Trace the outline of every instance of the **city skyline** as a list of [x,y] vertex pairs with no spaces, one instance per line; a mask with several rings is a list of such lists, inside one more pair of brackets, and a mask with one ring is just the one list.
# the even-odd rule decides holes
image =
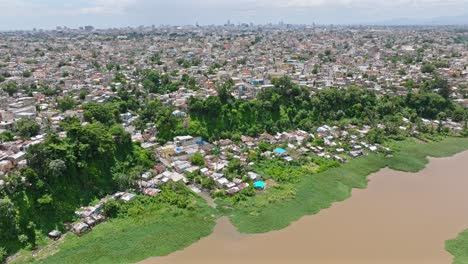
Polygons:
[[0,0],[0,30],[10,30],[40,28],[51,29],[59,25],[74,28],[86,25],[93,25],[98,28],[104,28],[159,24],[184,25],[200,23],[200,25],[223,24],[228,20],[235,24],[240,23],[251,23],[259,24],[276,23],[280,21],[293,24],[367,24],[467,24],[468,1],[464,0],[441,1],[437,0],[401,0],[397,1],[341,0],[326,1],[320,0],[289,0],[285,1],[275,0],[271,1],[261,0],[241,0],[235,3],[225,1],[203,0],[199,1],[187,0],[162,1],[136,0],[89,0],[83,1],[73,0],[64,2],[56,0],[26,0],[12,1]]

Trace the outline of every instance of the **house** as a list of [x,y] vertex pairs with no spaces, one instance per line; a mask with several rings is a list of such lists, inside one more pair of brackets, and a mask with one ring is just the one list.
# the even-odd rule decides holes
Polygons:
[[128,202],[134,199],[135,197],[136,199],[136,195],[131,193],[124,193],[120,198],[122,201],[127,202]]
[[62,235],[60,231],[56,230],[54,230],[48,233],[48,237],[54,240],[58,240],[61,236]]
[[247,172],[248,177],[252,180],[254,180],[252,181],[258,180],[260,179],[260,175],[256,174],[258,173],[252,172]]
[[186,113],[179,110],[176,110],[172,112],[172,116],[177,117],[178,117],[182,118],[186,116]]
[[77,235],[80,236],[89,231],[90,231],[90,227],[85,223],[84,222],[80,222],[74,225],[73,226],[71,231]]
[[242,190],[248,187],[249,185],[249,183],[244,183],[246,182],[239,184],[237,187],[241,190]]
[[198,138],[188,135],[186,136],[178,136],[174,137],[174,141],[177,146],[182,146],[195,145],[198,140],[201,140],[201,138],[197,137]]
[[229,183],[229,180],[225,179],[227,178],[221,177],[223,178],[216,179],[215,181],[218,188],[221,188],[228,183]]
[[142,193],[145,195],[152,196],[154,196],[160,193],[161,191],[160,189],[150,188],[147,188],[143,189]]
[[91,227],[95,226],[97,223],[97,221],[91,216],[90,216],[85,218],[84,217],[83,222],[86,224]]
[[146,172],[142,174],[141,177],[143,180],[148,180],[152,178],[152,176],[151,172]]
[[170,180],[174,182],[178,182],[182,181],[185,182],[185,178],[182,174],[175,172],[173,172],[168,175],[168,176]]
[[79,210],[81,211],[75,211],[75,215],[80,218],[85,218],[91,216],[93,214],[98,212],[99,210],[99,208],[93,206],[89,206],[87,207],[83,207]]
[[239,192],[241,190],[237,187],[233,187],[229,189],[225,192],[229,195],[232,195]]

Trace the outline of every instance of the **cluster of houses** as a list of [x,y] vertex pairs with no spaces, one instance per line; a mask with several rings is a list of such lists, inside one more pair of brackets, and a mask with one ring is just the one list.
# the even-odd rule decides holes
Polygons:
[[[216,87],[230,79],[233,83],[231,90],[235,98],[253,100],[259,92],[272,87],[271,78],[287,76],[295,83],[314,92],[332,87],[345,88],[352,85],[374,91],[379,95],[404,96],[408,90],[406,83],[410,80],[420,84],[434,76],[421,70],[424,63],[440,62],[435,71],[450,83],[450,99],[468,108],[467,76],[468,54],[465,43],[456,40],[466,36],[450,27],[425,30],[411,27],[372,27],[316,26],[228,24],[223,26],[174,26],[126,28],[104,30],[59,28],[49,31],[39,30],[15,32],[0,32],[0,133],[7,131],[16,132],[16,124],[21,119],[31,120],[41,126],[39,135],[28,139],[16,136],[13,141],[0,143],[0,187],[5,184],[3,178],[11,172],[27,165],[25,154],[28,147],[44,141],[46,128],[60,132],[59,123],[67,117],[75,117],[84,123],[82,103],[104,103],[123,96],[118,92],[127,91],[135,100],[156,99],[176,107],[172,115],[178,118],[188,118],[187,103],[190,97],[206,98],[217,95]],[[139,132],[132,124],[139,118],[135,113],[128,112],[121,115],[125,129],[130,133],[133,141],[141,142],[143,148],[154,149],[160,163],[144,174],[137,181],[137,191],[144,195],[154,196],[160,192],[160,187],[169,182],[192,184],[187,175],[195,172],[214,181],[217,189],[225,190],[228,195],[233,195],[252,185],[257,189],[267,188],[261,175],[250,169],[255,165],[249,159],[249,153],[255,151],[265,158],[279,158],[288,163],[308,154],[341,162],[377,151],[389,151],[383,147],[365,141],[370,128],[349,126],[343,129],[324,125],[311,132],[299,130],[275,134],[262,134],[257,137],[242,136],[237,142],[225,139],[210,143],[189,135],[175,137],[173,141],[163,146],[157,144],[157,128],[153,126]],[[80,221],[70,228],[75,234],[83,234],[104,220],[101,210],[106,199],[132,200],[136,195],[129,193],[117,193],[93,206],[82,208],[76,213]],[[148,93],[142,84],[145,70],[160,72],[172,82],[181,82],[175,91],[159,94]],[[448,120],[442,122],[422,119],[424,125],[436,127],[441,125],[455,132],[463,131],[462,124]],[[231,159],[238,159],[246,174],[232,178],[227,176],[225,171]],[[65,111],[60,110],[59,100],[67,95],[75,100],[77,105]],[[418,133],[416,126],[404,118],[399,129],[414,134]],[[198,152],[203,157],[204,165],[193,165],[190,158]],[[187,75],[194,80],[190,88],[181,80]],[[8,92],[6,86],[10,83],[16,83],[15,91]],[[49,235],[55,239],[61,234],[54,230]],[[137,41],[133,37],[136,33],[140,36]],[[264,148],[263,143],[274,147]]]
[[[130,201],[136,197],[136,195],[128,192],[118,192],[110,196],[102,198],[96,205],[83,207],[76,211],[75,212],[76,217],[80,219],[79,221],[70,226],[70,230],[77,235],[81,235],[91,230],[95,226],[105,221],[106,217],[102,211],[103,206],[110,200],[120,200],[124,202]],[[49,237],[53,238],[55,236],[60,234],[55,230],[49,233]]]
[[[238,143],[228,139],[224,139],[210,143],[204,141],[199,138],[188,135],[175,137],[173,141],[155,149],[158,158],[167,170],[158,172],[155,177],[153,172],[144,174],[139,182],[140,188],[153,188],[170,181],[181,181],[189,184],[186,174],[197,172],[203,177],[209,177],[215,182],[216,188],[226,190],[227,195],[232,195],[249,186],[249,184],[262,181],[262,177],[254,171],[246,171],[246,175],[241,175],[229,180],[224,173],[231,159],[238,159],[242,167],[249,169],[255,164],[247,158],[252,151],[258,152],[265,158],[279,158],[285,161],[291,161],[296,160],[305,155],[311,155],[344,162],[349,158],[356,158],[369,152],[382,151],[383,147],[365,142],[365,136],[371,127],[360,128],[349,126],[348,130],[352,129],[357,132],[352,134],[345,130],[341,130],[337,127],[332,127],[325,125],[320,127],[313,133],[299,130],[272,135],[264,133],[256,137],[242,136]],[[203,157],[204,165],[200,166],[191,163],[191,157],[197,152]],[[319,137],[324,140],[321,145],[314,144],[315,137]],[[260,144],[267,144],[272,150],[261,150]],[[247,183],[242,180],[243,176],[247,176]],[[213,154],[215,149],[218,154]],[[346,150],[343,145],[347,145]]]
[[27,165],[26,156],[26,152],[29,147],[33,145],[38,144],[44,141],[44,135],[38,135],[27,140],[23,140],[17,136],[15,141],[4,142],[0,144],[0,186],[4,185],[2,178],[10,172],[10,171],[26,167]]

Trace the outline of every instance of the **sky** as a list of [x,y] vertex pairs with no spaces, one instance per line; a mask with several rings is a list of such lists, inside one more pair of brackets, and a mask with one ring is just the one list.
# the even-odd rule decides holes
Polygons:
[[346,24],[379,23],[390,21],[423,21],[441,17],[468,16],[468,0],[0,0],[0,30],[28,29],[37,28],[54,28],[59,25],[75,28],[79,26],[90,25],[100,28],[146,25],[159,25],[164,24],[185,25],[198,23],[202,25],[213,24],[224,24],[229,20],[233,23],[248,23],[252,22],[256,24],[275,23],[281,21],[294,24]]

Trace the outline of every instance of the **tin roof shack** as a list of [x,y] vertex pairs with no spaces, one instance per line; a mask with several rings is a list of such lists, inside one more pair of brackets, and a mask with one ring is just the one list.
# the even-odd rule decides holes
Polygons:
[[48,237],[51,239],[56,240],[60,239],[60,238],[62,234],[61,232],[57,230],[54,230],[48,233]]
[[13,164],[17,164],[21,161],[25,159],[26,155],[26,153],[22,151],[20,151],[16,153],[9,156],[8,157],[9,160],[13,162]]
[[161,190],[160,189],[152,188],[144,188],[142,191],[143,194],[149,196],[155,196],[161,192]]
[[127,202],[128,202],[134,199],[135,197],[136,199],[136,195],[131,193],[124,193],[120,198],[122,201]]
[[99,212],[99,208],[91,206],[87,206],[89,207],[81,207],[79,211],[75,211],[75,215],[80,218],[85,218],[91,216],[91,215]]
[[74,225],[73,226],[71,231],[77,235],[80,236],[90,231],[91,230],[90,226],[83,222],[80,222]]

